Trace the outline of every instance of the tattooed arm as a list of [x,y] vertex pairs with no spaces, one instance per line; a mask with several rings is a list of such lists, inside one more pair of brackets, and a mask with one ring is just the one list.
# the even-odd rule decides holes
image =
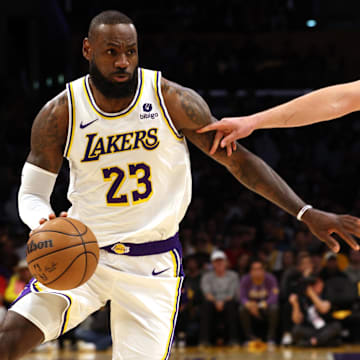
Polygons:
[[[223,165],[235,176],[238,181],[248,188],[269,200],[291,214],[295,216],[305,204],[276,172],[262,160],[239,144],[237,144],[236,149],[231,157],[227,156],[224,148],[209,156]],[[206,125],[217,121],[212,115],[205,101],[194,91],[164,79],[162,79],[162,91],[167,108],[175,126],[195,145],[208,155],[214,137],[213,133],[198,134],[196,130]],[[360,220],[347,215],[340,216],[323,212],[312,208],[304,214],[303,219],[313,233],[335,251],[339,251],[339,245],[330,234],[336,232],[354,248],[358,250],[358,246],[350,233],[360,236]]]
[[66,92],[64,91],[45,105],[41,110],[35,119],[32,127],[31,138],[31,150],[27,158],[27,162],[54,173],[58,173],[63,161],[63,153],[67,136],[68,118],[68,102]]
[[[237,148],[231,157],[227,157],[224,150],[218,151],[211,157],[226,167],[240,182],[251,190],[263,196],[279,206],[292,215],[296,215],[305,204],[290,188],[265,162],[242,146],[237,143]],[[193,143],[208,155],[208,151],[211,146],[214,133],[202,134],[198,134],[194,131],[207,124],[217,121],[212,115],[206,103],[195,91],[164,80],[163,92],[166,105],[175,126]]]
[[[63,92],[46,104],[37,116],[33,124],[31,138],[31,150],[22,171],[21,184],[18,195],[18,206],[20,218],[32,229],[37,227],[48,219],[56,218],[51,206],[50,197],[56,180],[57,174],[62,164],[63,154],[66,138],[68,122],[68,105],[66,93]],[[67,216],[66,212],[62,212],[59,216]]]

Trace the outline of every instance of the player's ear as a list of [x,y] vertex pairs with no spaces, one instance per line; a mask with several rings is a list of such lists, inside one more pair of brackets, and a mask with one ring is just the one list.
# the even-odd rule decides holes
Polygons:
[[89,61],[91,57],[90,55],[91,51],[90,42],[89,44],[89,40],[86,36],[83,41],[83,45],[82,49],[83,55],[85,58],[86,59]]

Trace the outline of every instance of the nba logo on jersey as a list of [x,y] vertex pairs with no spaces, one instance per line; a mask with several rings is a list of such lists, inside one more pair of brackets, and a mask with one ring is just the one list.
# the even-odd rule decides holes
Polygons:
[[150,112],[152,109],[152,104],[150,103],[144,103],[143,106],[143,111],[146,112]]
[[130,250],[130,248],[120,243],[117,244],[112,247],[112,249],[113,251],[118,254],[125,254],[129,252]]

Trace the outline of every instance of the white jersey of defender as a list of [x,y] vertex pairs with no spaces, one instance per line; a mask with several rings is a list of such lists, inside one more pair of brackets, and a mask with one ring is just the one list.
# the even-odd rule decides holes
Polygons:
[[191,198],[191,178],[189,154],[185,139],[176,130],[166,109],[161,92],[161,73],[139,68],[138,73],[138,84],[135,96],[128,108],[118,113],[104,113],[96,104],[89,85],[89,76],[84,77],[67,84],[69,107],[69,131],[64,156],[69,160],[70,170],[70,182],[67,196],[73,205],[69,210],[69,216],[79,219],[89,226],[95,234],[101,246],[109,245],[118,241],[136,243],[168,239],[175,234],[185,213]]

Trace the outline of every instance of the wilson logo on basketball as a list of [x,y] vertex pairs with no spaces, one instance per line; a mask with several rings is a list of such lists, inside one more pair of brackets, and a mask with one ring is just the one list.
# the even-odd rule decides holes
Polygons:
[[27,245],[27,249],[26,253],[29,254],[39,249],[39,250],[45,248],[52,248],[53,246],[53,241],[49,239],[50,240],[40,241],[37,243],[36,243],[33,241],[32,241]]

